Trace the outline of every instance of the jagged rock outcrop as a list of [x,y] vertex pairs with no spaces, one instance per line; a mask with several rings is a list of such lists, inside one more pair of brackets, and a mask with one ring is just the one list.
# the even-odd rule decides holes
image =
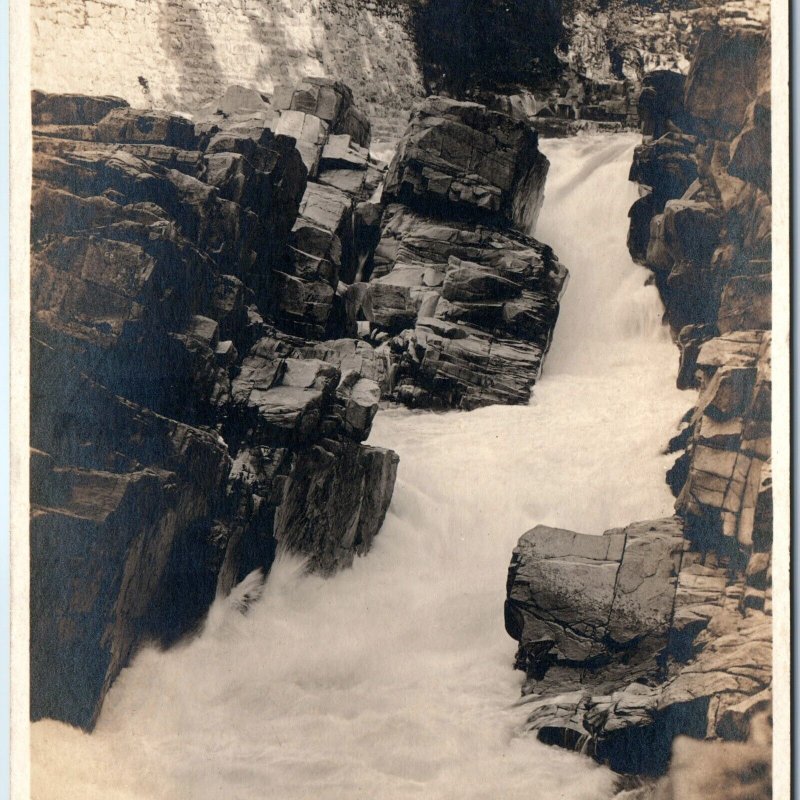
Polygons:
[[[530,707],[528,727],[544,741],[586,750],[618,771],[657,774],[667,771],[674,737],[743,741],[756,736],[759,714],[770,707],[772,691],[772,601],[771,372],[771,225],[769,128],[769,38],[763,27],[743,13],[739,26],[723,15],[706,18],[688,76],[662,70],[647,76],[639,102],[646,142],[636,151],[631,177],[642,185],[641,197],[632,208],[629,248],[633,258],[653,270],[681,353],[678,387],[699,389],[697,402],[668,448],[682,454],[666,478],[677,498],[676,517],[590,536],[540,527],[523,535],[510,563],[505,627],[519,643],[517,666],[527,672],[523,701]],[[707,775],[715,774],[714,793],[742,776],[724,767],[735,754],[756,767],[745,779],[757,797],[765,797],[771,771],[768,746],[711,742],[702,746],[722,771],[702,775],[688,765],[686,740],[677,738],[669,777],[659,784],[656,797],[694,797],[711,790]]]
[[285,330],[314,340],[355,333],[355,327],[347,325],[342,286],[354,282],[361,263],[375,247],[368,230],[376,224],[375,213],[369,200],[382,178],[385,167],[369,155],[371,131],[369,119],[355,106],[351,90],[339,81],[325,78],[307,77],[295,87],[281,89],[268,99],[256,92],[239,87],[230,87],[225,94],[198,114],[203,128],[216,127],[231,135],[258,135],[263,129],[274,130],[277,136],[292,137],[308,172],[308,181],[289,235],[286,259],[270,273],[273,286],[269,310]]
[[[566,272],[547,247],[514,230],[513,223],[535,222],[547,167],[531,127],[475,105],[435,98],[417,115],[381,200],[376,191],[386,169],[369,155],[370,125],[347,86],[332,79],[310,78],[274,96],[235,86],[190,119],[162,111],[133,109],[120,98],[33,94],[34,176],[31,225],[33,362],[32,601],[32,717],[52,716],[91,729],[109,685],[143,640],[171,643],[197,625],[211,602],[255,569],[268,570],[279,546],[306,556],[309,568],[327,575],[368,551],[388,509],[398,465],[396,453],[363,445],[382,397],[414,404],[464,407],[527,400],[552,334]],[[413,198],[401,187],[422,179]]]
[[[637,150],[630,178],[647,188],[631,212],[629,246],[634,259],[653,269],[666,307],[667,318],[684,343],[711,336],[715,325],[720,332],[768,328],[771,244],[769,68],[769,37],[762,29],[729,30],[717,26],[701,36],[697,54],[685,83],[676,77],[649,86],[647,140]],[[688,363],[681,368],[687,385],[691,384],[692,366]],[[741,301],[745,294],[755,299],[751,305]]]
[[[517,117],[530,119],[540,133],[546,136],[563,136],[583,130],[610,130],[633,129],[643,122],[646,130],[651,80],[667,72],[680,77],[686,75],[701,36],[712,26],[722,31],[759,32],[766,27],[770,6],[757,0],[649,0],[645,2],[638,0],[571,0],[557,4],[539,4],[557,16],[561,30],[558,47],[552,49],[559,61],[533,80],[525,80],[525,70],[517,70],[515,78],[504,84],[473,80],[471,96]],[[518,24],[519,30],[536,23],[530,14],[526,21]],[[543,38],[538,31],[530,36],[541,42]]]
[[[289,280],[297,280],[316,252],[325,263],[306,284],[334,291],[341,270],[355,270],[354,209],[368,190],[351,180],[348,191],[307,182],[309,151],[279,131],[316,122],[325,135],[309,161],[320,181],[330,172],[366,174],[373,168],[359,143],[368,143],[369,125],[342,84],[315,79],[304,83],[271,115],[262,96],[239,89],[228,93],[210,116],[198,124],[166,112],[132,109],[121,99],[33,94],[34,170],[31,229],[32,248],[31,715],[55,717],[91,729],[110,685],[142,640],[173,641],[198,623],[216,594],[226,592],[253,569],[268,570],[279,545],[308,556],[309,568],[328,574],[366,552],[381,525],[391,497],[398,460],[394,453],[360,444],[368,436],[387,373],[368,345],[349,338],[323,343],[330,307],[304,331],[311,339],[292,336],[291,314],[314,321],[309,305],[293,306]],[[317,200],[326,191],[343,197],[341,214]]]
[[[681,97],[675,91],[652,117],[652,134],[670,131],[638,148],[630,177],[651,188],[631,211],[631,253],[654,272],[666,306],[666,314],[682,352],[677,386],[698,388],[701,394],[683,432],[672,442],[672,450],[686,450],[667,477],[678,498],[677,510],[686,518],[687,534],[698,540],[729,542],[728,546],[761,563],[771,548],[770,441],[771,399],[771,239],[769,71],[769,33],[754,25],[734,27],[720,23],[703,34]],[[748,584],[747,607],[762,608],[769,605],[769,599]]]
[[771,616],[747,604],[745,569],[735,554],[710,551],[708,543],[694,543],[685,532],[682,517],[638,523],[597,536],[539,527],[522,536],[509,568],[506,628],[519,643],[517,666],[527,672],[523,701],[530,710],[526,727],[546,742],[583,749],[622,773],[661,774],[667,767],[672,739],[676,736],[747,738],[751,717],[764,706],[751,700],[767,694],[771,684]]
[[347,297],[352,319],[363,322],[367,335],[391,361],[391,398],[411,405],[472,408],[497,402],[514,403],[527,401],[550,343],[567,274],[550,249],[519,231],[533,229],[542,200],[547,161],[538,151],[536,134],[529,124],[474,104],[433,96],[419,106],[387,174],[383,195],[389,204],[383,213],[379,243],[363,274],[369,281],[352,285]]

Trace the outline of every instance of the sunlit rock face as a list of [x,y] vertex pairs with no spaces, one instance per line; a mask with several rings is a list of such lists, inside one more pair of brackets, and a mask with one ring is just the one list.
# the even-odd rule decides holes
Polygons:
[[[405,3],[367,0],[248,0],[244,3],[213,0],[127,0],[111,3],[86,3],[81,0],[36,0],[31,4],[33,59],[33,86],[46,91],[120,95],[136,107],[164,108],[191,113],[235,83],[271,94],[279,87],[292,87],[306,75],[332,77],[347,83],[383,138],[394,138],[404,129],[413,101],[422,94],[422,81],[411,29],[409,9]],[[102,62],[103,68],[85,69],[86,60]]]
[[527,728],[544,741],[587,750],[619,771],[661,775],[667,768],[674,736],[747,738],[753,717],[768,704],[771,681],[771,616],[751,610],[742,562],[720,545],[712,554],[687,533],[681,516],[637,523],[596,536],[538,526],[520,539],[509,569],[506,608],[506,629],[520,643],[516,663],[529,677],[522,692],[529,697]]

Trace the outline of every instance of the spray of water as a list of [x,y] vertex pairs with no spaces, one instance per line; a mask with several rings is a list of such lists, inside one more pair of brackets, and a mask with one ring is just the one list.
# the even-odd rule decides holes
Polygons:
[[595,136],[543,143],[552,166],[537,236],[551,244],[573,273],[545,373],[529,406],[487,408],[468,413],[431,414],[396,410],[379,413],[370,442],[394,448],[401,456],[398,482],[386,523],[369,556],[329,581],[305,575],[299,559],[281,554],[258,600],[255,578],[211,609],[202,636],[164,653],[146,648],[122,674],[109,695],[95,733],[89,736],[48,720],[33,726],[33,785],[36,798],[267,798],[487,800],[541,797],[595,800],[612,796],[614,776],[585,757],[540,744],[531,736],[517,734],[527,709],[517,703],[522,675],[512,669],[515,644],[504,632],[502,611],[507,564],[518,535],[539,522],[593,533],[637,519],[671,513],[672,500],[662,480],[670,460],[659,453],[691,399],[673,389],[677,353],[659,323],[661,309],[654,289],[644,286],[646,272],[632,264],[625,249],[626,213],[636,191],[625,180],[636,136]]

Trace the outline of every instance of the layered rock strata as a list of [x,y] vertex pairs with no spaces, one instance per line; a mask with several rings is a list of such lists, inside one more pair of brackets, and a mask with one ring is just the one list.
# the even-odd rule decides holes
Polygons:
[[[381,371],[372,359],[357,356],[364,345],[354,340],[333,341],[317,352],[314,341],[290,335],[289,314],[312,319],[306,304],[297,306],[286,284],[312,256],[300,243],[312,238],[329,259],[309,283],[333,288],[343,249],[334,223],[312,236],[314,184],[307,183],[309,152],[279,130],[315,122],[326,135],[316,146],[315,176],[326,176],[325,148],[337,147],[332,165],[356,152],[358,175],[370,170],[362,147],[370,128],[342,84],[312,80],[285,101],[276,124],[259,118],[259,110],[197,124],[163,112],[135,110],[119,99],[33,94],[34,170],[31,229],[32,261],[31,699],[31,717],[50,716],[91,729],[109,685],[142,640],[174,641],[201,618],[211,601],[254,568],[268,569],[279,544],[308,557],[310,567],[327,574],[368,550],[389,504],[398,460],[393,452],[363,446],[379,403]],[[336,188],[339,195],[350,213],[356,201]],[[324,335],[324,323],[307,331]]]
[[346,84],[313,76],[273,95],[234,86],[191,119],[161,111],[133,109],[121,98],[33,93],[34,173],[31,225],[32,271],[31,716],[54,717],[91,729],[111,683],[143,640],[171,643],[197,625],[211,602],[255,569],[268,570],[279,546],[305,556],[309,568],[327,575],[367,552],[381,525],[391,497],[398,461],[396,453],[364,445],[381,398],[443,407],[526,401],[550,340],[566,273],[549,249],[513,227],[535,223],[547,168],[531,126],[472,104],[432,98],[417,113],[379,195],[386,168],[369,154],[371,127]]
[[354,284],[348,292],[353,315],[364,323],[365,334],[388,358],[392,372],[390,397],[410,405],[471,408],[494,403],[527,402],[550,342],[567,273],[550,248],[522,233],[533,229],[541,205],[548,162],[538,150],[536,133],[529,124],[474,104],[433,96],[420,104],[388,170],[383,191],[384,209],[379,242],[365,273],[370,281]]
[[[698,389],[697,401],[669,448],[682,454],[667,476],[676,498],[677,516],[595,536],[538,528],[522,536],[509,570],[506,627],[519,644],[517,665],[528,673],[523,696],[531,711],[527,726],[547,742],[584,748],[619,771],[656,774],[666,771],[675,736],[750,743],[708,745],[709,758],[723,766],[736,754],[758,765],[758,775],[739,777],[757,782],[753,796],[766,797],[769,781],[772,615],[771,348],[771,252],[769,38],[763,27],[721,19],[701,34],[688,76],[665,70],[646,77],[639,105],[646,141],[636,152],[630,177],[643,185],[640,200],[632,207],[629,246],[633,258],[652,269],[665,304],[665,316],[682,351],[678,387]],[[670,776],[658,787],[659,797],[686,796],[708,781],[686,765],[687,741],[677,739]],[[715,773],[721,782],[740,779]]]

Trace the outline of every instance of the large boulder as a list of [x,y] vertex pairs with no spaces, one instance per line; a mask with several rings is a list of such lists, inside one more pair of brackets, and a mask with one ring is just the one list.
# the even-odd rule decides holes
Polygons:
[[[763,612],[743,605],[743,574],[731,581],[732,557],[691,549],[679,517],[638,523],[596,537],[540,526],[524,534],[513,554],[507,585],[506,628],[519,643],[517,666],[528,674],[523,692],[529,713],[526,727],[544,742],[581,749],[620,771],[660,775],[667,769],[673,737],[681,735],[744,738],[761,706],[755,701],[770,687],[771,618]],[[766,566],[754,564],[752,575],[764,574]]]
[[442,97],[430,97],[420,103],[415,111],[408,129],[400,143],[386,178],[384,193],[388,197],[412,204],[426,204],[433,208],[451,206],[485,216],[501,216],[533,229],[543,198],[543,190],[548,164],[547,159],[538,151],[536,130],[528,123],[514,120],[510,116],[487,110],[483,105],[457,101]]
[[353,294],[352,314],[369,322],[374,336],[387,333],[395,336],[387,345],[396,365],[392,396],[411,405],[476,407],[498,402],[509,403],[527,402],[550,343],[568,273],[547,246],[508,228],[503,229],[456,220],[433,219],[399,204],[391,204],[385,211],[382,237],[374,254],[372,280]]
[[531,672],[539,672],[547,665],[561,661],[587,663],[611,658],[612,654],[635,643],[641,653],[645,636],[655,638],[650,647],[657,651],[666,645],[683,542],[680,520],[670,519],[634,524],[625,529],[608,531],[602,536],[586,535],[540,526],[524,534],[514,552],[509,570],[506,626],[509,633],[521,643],[517,660]]

